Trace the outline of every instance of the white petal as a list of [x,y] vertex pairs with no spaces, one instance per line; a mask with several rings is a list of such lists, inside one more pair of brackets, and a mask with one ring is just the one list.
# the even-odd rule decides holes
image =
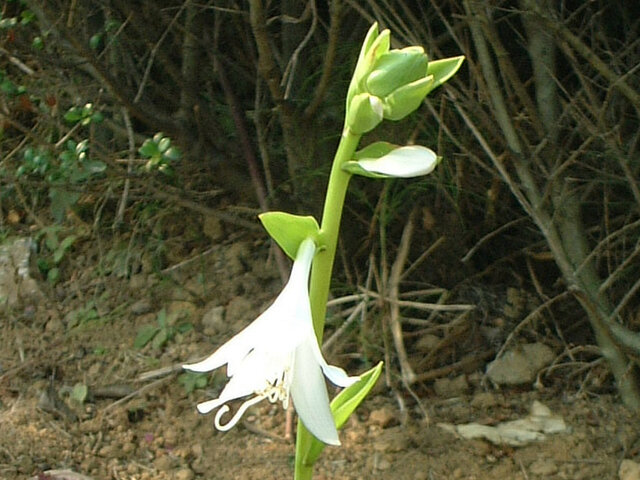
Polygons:
[[197,406],[198,411],[203,414],[209,413],[211,411],[217,408],[226,402],[219,399],[213,399],[215,400],[211,400],[200,403]]
[[197,372],[206,372],[214,370],[225,364],[240,361],[244,358],[258,341],[257,339],[263,337],[260,334],[262,329],[261,322],[258,322],[262,315],[251,324],[233,337],[207,358],[197,363],[183,365],[183,368],[189,370]]
[[311,338],[308,343],[308,347],[312,352],[316,361],[321,368],[325,376],[335,385],[343,388],[351,385],[361,378],[358,376],[348,376],[346,372],[341,368],[334,366],[328,364],[324,358],[315,338],[315,334],[312,330],[309,335]]
[[254,348],[261,345],[273,351],[292,350],[303,340],[304,324],[300,317],[311,317],[308,294],[308,278],[313,257],[315,253],[315,245],[312,239],[305,239],[301,244],[288,282],[271,306],[253,322],[223,345],[211,355],[202,361],[192,364],[182,365],[185,369],[197,372],[208,372],[228,364],[227,375],[232,377],[239,368],[244,358]]
[[291,394],[296,411],[302,422],[312,435],[326,444],[335,445],[340,445],[334,420],[330,409],[328,396],[322,371],[308,342],[315,342],[315,338],[308,338],[296,351],[291,389]]
[[397,177],[413,177],[427,174],[433,171],[438,162],[437,155],[429,148],[417,145],[412,145],[398,148],[379,158],[365,158],[358,161],[361,167],[366,170],[375,173]]

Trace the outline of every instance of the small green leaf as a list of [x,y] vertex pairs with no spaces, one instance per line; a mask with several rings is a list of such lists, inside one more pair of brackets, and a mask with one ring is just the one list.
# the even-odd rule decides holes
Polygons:
[[[340,392],[331,402],[331,410],[336,424],[336,428],[340,429],[374,386],[382,371],[383,363],[382,361],[374,367],[360,376],[360,380]],[[322,451],[325,447],[324,443],[312,436],[312,440],[308,450],[305,454],[303,462],[307,465],[313,465]]]
[[158,148],[160,152],[164,152],[171,146],[171,142],[169,138],[167,137],[163,137],[158,143]]
[[75,241],[78,237],[75,235],[70,235],[67,237],[65,237],[56,249],[53,256],[53,260],[56,265],[61,261],[65,254]]
[[32,48],[39,51],[43,49],[44,47],[44,43],[42,37],[38,36],[37,36],[33,38],[32,43]]
[[76,107],[71,107],[65,114],[63,118],[68,122],[70,123],[74,123],[79,121],[82,117],[82,115],[81,110]]
[[193,324],[186,322],[187,323],[182,323],[177,326],[176,329],[178,333],[185,333],[190,331],[193,330]]
[[163,307],[158,314],[157,321],[161,329],[165,329],[167,326],[167,316],[166,311]]
[[157,326],[153,325],[146,325],[141,327],[134,341],[134,348],[140,349],[149,343],[156,335],[160,330]]
[[203,373],[191,372],[186,372],[181,374],[178,378],[178,382],[182,384],[186,393],[188,394],[193,392],[196,389],[201,389],[206,387],[208,383],[208,375]]
[[90,118],[93,123],[101,123],[104,119],[104,115],[100,112],[96,112],[92,114]]
[[181,151],[176,147],[169,147],[163,154],[164,158],[174,161],[180,159],[181,155]]
[[171,336],[171,332],[167,328],[163,328],[158,330],[157,334],[153,337],[152,344],[153,349],[159,349],[169,340]]
[[139,153],[145,157],[150,158],[155,156],[159,156],[161,153],[156,142],[150,139],[146,139],[143,143],[139,149]]
[[96,34],[91,37],[89,41],[89,45],[92,50],[96,50],[100,47],[102,39],[102,34]]
[[80,404],[84,403],[88,395],[88,388],[86,384],[76,383],[73,388],[70,394],[70,398]]
[[55,284],[58,281],[60,274],[59,268],[55,267],[50,269],[47,273],[47,279],[51,284]]
[[290,258],[295,259],[300,243],[307,238],[312,238],[316,240],[319,234],[319,227],[317,222],[313,216],[301,216],[277,211],[275,212],[267,212],[259,215],[259,219],[269,234]]

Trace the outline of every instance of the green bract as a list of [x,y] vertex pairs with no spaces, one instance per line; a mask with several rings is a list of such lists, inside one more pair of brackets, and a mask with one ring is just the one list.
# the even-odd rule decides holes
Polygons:
[[372,70],[366,78],[366,86],[368,91],[372,94],[383,98],[402,86],[425,77],[427,72],[428,59],[422,47],[412,46],[397,50],[393,50],[380,56],[375,63]]
[[383,105],[384,117],[389,120],[400,120],[414,111],[419,107],[425,97],[433,88],[433,76],[427,76],[405,85],[397,89],[387,96]]
[[360,134],[366,133],[376,127],[383,119],[383,105],[379,98],[366,93],[362,93],[355,96],[351,102],[351,106],[348,111],[346,121],[353,133]]
[[290,258],[295,259],[300,245],[304,239],[309,238],[317,239],[319,232],[319,227],[317,222],[313,216],[300,216],[278,211],[266,212],[259,215],[260,220],[269,234]]
[[432,86],[432,89],[436,88],[447,81],[455,74],[462,64],[464,60],[465,56],[457,56],[430,62],[428,65],[427,74],[434,77],[434,82]]
[[[330,405],[337,429],[342,428],[350,416],[364,399],[373,387],[382,372],[383,362],[379,362],[375,367],[361,375],[359,380],[350,386],[341,391],[333,400]],[[313,465],[324,448],[326,444],[316,439],[312,439],[303,461],[304,463]]]

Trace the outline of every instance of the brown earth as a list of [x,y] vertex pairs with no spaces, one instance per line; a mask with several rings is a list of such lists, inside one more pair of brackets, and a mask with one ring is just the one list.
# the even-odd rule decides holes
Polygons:
[[[0,479],[82,478],[43,472],[61,468],[97,479],[157,480],[164,479],[292,479],[294,444],[284,438],[285,414],[279,406],[264,402],[245,415],[245,421],[226,434],[214,430],[212,416],[200,416],[195,409],[196,402],[216,395],[225,377],[220,371],[206,387],[187,393],[179,364],[207,354],[247,323],[277,294],[280,283],[268,258],[268,250],[265,244],[239,240],[163,272],[163,276],[142,272],[127,278],[115,274],[98,276],[92,268],[83,268],[55,288],[45,290],[47,300],[12,312],[0,321]],[[616,396],[587,394],[570,388],[498,390],[483,384],[481,372],[468,374],[469,392],[452,396],[421,395],[419,406],[408,392],[398,392],[407,408],[401,413],[394,393],[385,388],[383,379],[341,432],[342,448],[327,448],[319,461],[314,479],[355,479],[388,478],[403,480],[451,479],[615,479],[623,459],[640,460],[640,432],[638,418],[623,408]],[[525,416],[536,398],[565,420],[568,430],[522,447],[495,445],[483,440],[465,440],[445,431],[438,424],[475,422],[488,425]],[[166,311],[168,339],[134,348],[135,337],[144,325],[156,325],[160,310]],[[348,355],[336,355],[330,361],[345,364]],[[177,327],[187,322],[194,326],[186,332]]]

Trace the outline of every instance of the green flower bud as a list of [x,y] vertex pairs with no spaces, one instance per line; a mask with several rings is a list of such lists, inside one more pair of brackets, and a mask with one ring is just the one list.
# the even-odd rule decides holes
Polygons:
[[363,81],[372,69],[377,59],[382,55],[388,52],[390,47],[390,34],[389,30],[385,30],[378,35],[378,26],[375,22],[370,29],[365,39],[352,77],[347,96],[347,106],[349,106],[352,99],[355,95],[364,91],[363,85]]
[[358,134],[366,133],[376,127],[383,119],[383,105],[379,98],[366,93],[362,93],[354,96],[347,109],[347,113],[346,124],[353,133]]
[[383,99],[383,106],[384,118],[390,120],[399,120],[413,112],[419,107],[426,96],[433,88],[434,79],[433,76],[427,76],[419,79],[397,89]]
[[383,98],[399,88],[409,83],[413,82],[426,76],[428,65],[428,58],[422,47],[416,46],[412,46],[397,50],[392,50],[380,56],[375,63],[371,73],[367,76],[366,83],[367,91],[372,94]]

